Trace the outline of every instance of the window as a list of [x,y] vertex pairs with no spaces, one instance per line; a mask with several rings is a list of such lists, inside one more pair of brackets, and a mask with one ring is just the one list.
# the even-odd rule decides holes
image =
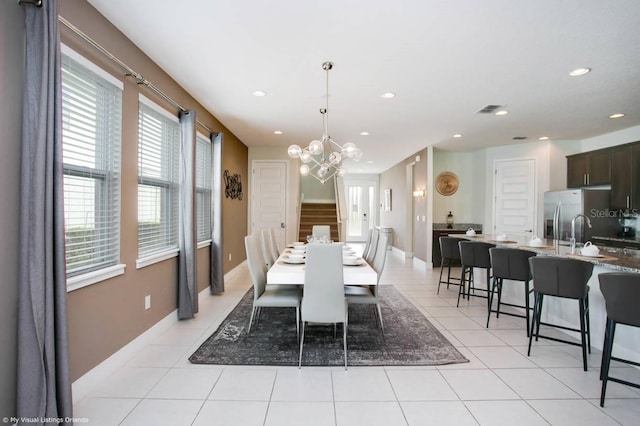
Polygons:
[[177,249],[178,242],[179,190],[178,178],[179,174],[179,143],[180,139],[178,118],[160,108],[144,97],[140,95],[139,114],[138,159],[138,252],[139,258],[147,257]]
[[[62,45],[62,137],[64,188],[65,247],[67,278],[75,277],[118,265],[120,256],[120,165],[122,98],[122,83],[67,47]],[[68,286],[74,286],[80,280],[68,280]],[[82,285],[101,280],[95,279]]]
[[210,140],[199,134],[198,133],[196,141],[196,198],[197,220],[197,241],[199,242],[211,240],[211,234],[212,230],[211,225],[211,201],[212,191],[211,180],[212,158],[212,145]]

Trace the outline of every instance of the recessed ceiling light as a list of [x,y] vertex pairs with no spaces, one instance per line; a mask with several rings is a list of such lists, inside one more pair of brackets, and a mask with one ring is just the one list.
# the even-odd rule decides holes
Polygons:
[[542,136],[538,138],[541,141],[547,140],[551,139],[547,136]]
[[590,72],[592,70],[589,68],[577,68],[579,69],[575,69],[568,74],[571,76],[579,76],[584,75]]
[[500,116],[508,114],[508,111],[504,110],[500,110],[500,111],[495,112],[495,115]]
[[283,133],[283,131],[277,130],[273,132],[274,134],[278,135],[282,135]]
[[396,95],[396,94],[391,92],[387,92],[381,95],[381,97],[385,99],[391,99],[395,97]]
[[375,163],[371,160],[367,161],[367,164],[371,164]]
[[623,113],[617,113],[610,115],[609,118],[612,119],[620,118],[625,116],[625,114]]
[[456,138],[460,138],[464,135],[458,133],[456,134],[455,134],[451,137]]
[[257,97],[262,97],[266,96],[266,92],[261,90],[257,90],[252,93],[252,94]]
[[359,133],[361,134],[359,135],[364,136],[369,136],[370,133],[366,131],[364,131]]

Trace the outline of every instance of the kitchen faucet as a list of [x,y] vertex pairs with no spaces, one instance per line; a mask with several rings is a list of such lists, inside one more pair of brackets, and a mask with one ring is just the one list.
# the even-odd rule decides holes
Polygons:
[[588,227],[591,228],[592,226],[589,218],[585,215],[580,213],[573,217],[571,221],[571,231],[570,246],[571,254],[574,254],[575,252],[576,241],[575,236],[575,222],[578,217],[583,217],[587,222]]

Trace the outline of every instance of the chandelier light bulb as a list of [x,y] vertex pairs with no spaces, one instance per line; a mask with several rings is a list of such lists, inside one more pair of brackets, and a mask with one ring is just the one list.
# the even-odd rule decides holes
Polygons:
[[309,175],[310,171],[309,166],[305,164],[304,164],[300,166],[300,173],[302,176],[306,176]]
[[342,155],[347,158],[351,158],[357,148],[355,144],[350,142],[348,142],[343,145],[342,150]]
[[356,148],[352,156],[352,159],[357,162],[362,158],[363,153],[361,149],[357,148]]
[[294,158],[299,158],[302,152],[302,148],[299,146],[295,144],[294,144],[290,146],[289,145],[288,152],[289,157]]
[[344,168],[340,168],[336,171],[336,175],[339,177],[341,177],[345,175],[346,171]]
[[303,163],[308,163],[312,161],[312,156],[309,150],[308,149],[304,149],[300,155],[300,158]]
[[324,151],[323,144],[320,140],[313,140],[309,145],[309,150],[312,155],[318,155],[320,154]]
[[329,157],[330,164],[335,165],[341,162],[342,158],[342,156],[339,152],[335,152],[335,151],[331,153]]

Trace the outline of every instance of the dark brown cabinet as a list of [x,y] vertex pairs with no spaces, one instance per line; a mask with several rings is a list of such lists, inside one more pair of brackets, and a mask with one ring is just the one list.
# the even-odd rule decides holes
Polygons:
[[610,149],[605,149],[567,156],[567,187],[570,188],[604,185],[611,183],[610,176],[611,172],[610,153]]
[[623,210],[640,208],[640,143],[625,145],[611,149],[611,197],[610,208],[615,210],[619,209]]

